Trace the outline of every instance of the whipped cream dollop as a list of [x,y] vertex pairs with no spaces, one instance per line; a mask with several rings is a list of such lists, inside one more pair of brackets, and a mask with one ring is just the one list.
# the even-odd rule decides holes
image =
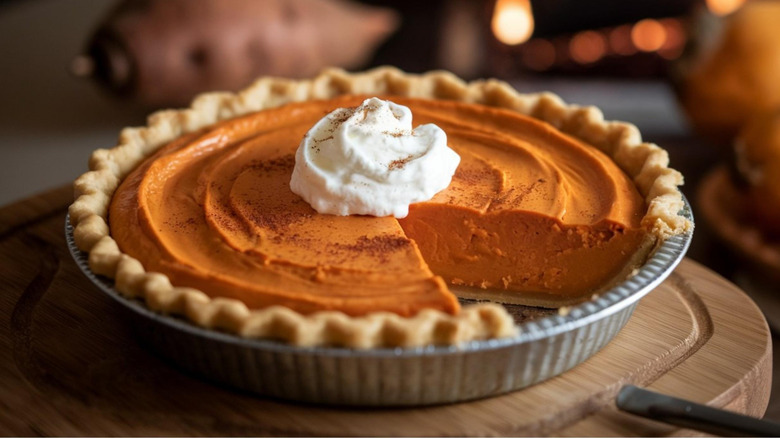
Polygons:
[[446,132],[434,124],[424,124],[412,130],[412,114],[410,108],[374,97],[367,99],[357,108],[339,108],[318,121],[303,138],[296,153],[295,164],[290,185],[292,191],[302,197],[318,212],[337,215],[359,214],[364,215],[406,217],[411,203],[428,200],[449,185],[461,157],[447,146]]

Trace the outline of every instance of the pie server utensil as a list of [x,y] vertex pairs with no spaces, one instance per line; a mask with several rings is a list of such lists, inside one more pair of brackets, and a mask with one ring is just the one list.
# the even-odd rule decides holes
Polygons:
[[629,413],[662,422],[719,436],[780,436],[780,423],[755,418],[673,397],[631,385],[626,385],[620,391],[616,399],[616,404],[619,409]]

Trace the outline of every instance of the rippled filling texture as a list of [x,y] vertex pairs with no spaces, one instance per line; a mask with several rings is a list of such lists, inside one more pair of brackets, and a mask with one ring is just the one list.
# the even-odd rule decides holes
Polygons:
[[319,310],[338,310],[354,316],[382,310],[410,316],[427,307],[457,314],[460,305],[446,283],[503,291],[508,301],[552,306],[587,296],[625,271],[647,240],[648,233],[639,226],[646,207],[632,183],[607,156],[543,123],[507,110],[466,103],[393,97],[387,98],[412,109],[414,124],[435,123],[447,133],[449,145],[463,158],[450,186],[427,202],[412,204],[408,218],[320,215],[288,188],[296,149],[306,131],[333,108],[358,106],[366,96],[346,96],[331,100],[296,103],[225,121],[171,142],[139,166],[123,182],[113,197],[109,213],[110,231],[122,251],[140,260],[147,270],[165,273],[174,285],[198,288],[211,296],[237,298],[253,309],[279,304],[307,314]]

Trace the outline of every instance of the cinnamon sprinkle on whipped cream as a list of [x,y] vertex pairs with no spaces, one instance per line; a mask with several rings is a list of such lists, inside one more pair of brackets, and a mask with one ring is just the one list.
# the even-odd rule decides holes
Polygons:
[[317,122],[304,137],[297,150],[290,186],[292,191],[302,197],[318,212],[344,216],[354,214],[380,216],[406,217],[411,203],[426,201],[448,186],[460,162],[460,156],[447,146],[446,133],[435,124],[425,124],[412,129],[412,114],[408,107],[374,97],[365,100],[357,108],[338,108]]

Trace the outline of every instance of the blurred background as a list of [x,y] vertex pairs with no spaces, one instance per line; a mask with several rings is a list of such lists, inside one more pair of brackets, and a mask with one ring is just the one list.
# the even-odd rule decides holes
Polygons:
[[[195,94],[205,91],[240,89],[262,74],[306,78],[331,65],[353,70],[388,64],[413,72],[445,68],[466,79],[498,77],[524,92],[553,91],[570,103],[599,106],[608,118],[635,123],[646,140],[668,149],[672,166],[686,175],[685,194],[693,206],[698,228],[689,255],[737,283],[757,301],[775,331],[780,325],[780,1],[762,0],[397,0],[0,0],[0,152],[0,206],[70,182],[84,171],[91,150],[113,146],[121,127],[143,124],[147,114],[157,108],[185,106]],[[780,406],[773,402],[766,416],[780,419]]]

